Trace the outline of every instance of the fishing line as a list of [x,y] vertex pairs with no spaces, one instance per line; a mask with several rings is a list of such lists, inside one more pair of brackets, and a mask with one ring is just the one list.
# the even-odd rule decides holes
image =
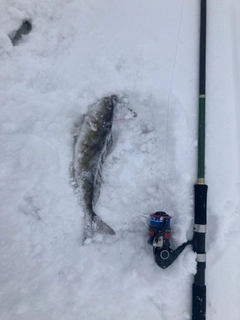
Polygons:
[[179,25],[178,29],[176,45],[175,53],[172,70],[170,84],[168,96],[167,105],[167,113],[166,118],[167,116],[166,123],[166,142],[165,147],[164,170],[164,176],[163,181],[164,179],[164,184],[162,202],[163,211],[164,211],[165,205],[165,192],[167,183],[166,179],[167,181],[167,157],[168,149],[169,123],[169,115],[170,103],[171,91],[173,83],[175,67],[176,63],[177,54],[178,50],[180,33],[182,22],[183,11],[184,5],[185,0],[182,0],[181,10],[180,17]]

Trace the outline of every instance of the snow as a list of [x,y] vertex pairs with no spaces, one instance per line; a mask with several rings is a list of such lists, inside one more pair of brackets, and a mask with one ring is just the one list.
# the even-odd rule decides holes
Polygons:
[[[195,256],[190,247],[186,248],[173,265],[162,271],[154,262],[151,248],[147,243],[147,215],[163,208],[172,216],[172,241],[174,248],[191,237],[193,224],[193,186],[196,180],[198,84],[198,56],[199,2],[189,0],[88,1],[78,0],[8,0],[0,3],[0,116],[1,172],[0,179],[1,209],[0,318],[4,320],[104,320],[135,319],[186,320],[191,318],[191,287],[196,267]],[[240,3],[236,0],[221,2],[214,0],[208,3],[206,181],[209,187],[208,200],[207,267],[207,317],[212,320],[239,320],[240,316],[240,234],[240,173],[239,167],[240,145],[239,73],[240,63]],[[82,245],[83,211],[69,182],[69,166],[71,162],[73,138],[71,132],[77,119],[87,110],[87,106],[103,96],[114,93],[128,96],[131,108],[138,114],[137,118],[113,122],[114,145],[104,165],[101,195],[95,209],[98,215],[116,231],[116,236],[98,236]],[[9,35],[19,27],[23,19],[30,19],[33,26],[31,33],[23,37],[18,46],[13,47]],[[116,119],[123,114],[121,110],[116,110]]]

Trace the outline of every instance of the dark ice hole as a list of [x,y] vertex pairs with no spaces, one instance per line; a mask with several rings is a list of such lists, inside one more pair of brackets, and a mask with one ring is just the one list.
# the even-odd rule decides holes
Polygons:
[[26,35],[27,34],[31,31],[32,27],[32,25],[30,21],[27,20],[23,22],[21,26],[18,30],[13,32],[10,36],[10,38],[12,42],[13,46],[15,46],[19,44],[19,40],[21,40],[22,35]]

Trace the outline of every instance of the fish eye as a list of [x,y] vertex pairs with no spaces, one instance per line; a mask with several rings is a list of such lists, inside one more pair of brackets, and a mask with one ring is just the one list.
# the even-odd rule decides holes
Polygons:
[[112,109],[112,105],[107,105],[107,109],[110,110]]

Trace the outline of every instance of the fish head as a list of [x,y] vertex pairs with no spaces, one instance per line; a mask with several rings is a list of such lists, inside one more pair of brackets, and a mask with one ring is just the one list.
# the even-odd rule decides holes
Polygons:
[[98,114],[98,127],[111,127],[113,118],[114,107],[116,106],[118,99],[119,98],[115,95],[113,95],[111,96],[105,97],[101,100],[100,107]]

